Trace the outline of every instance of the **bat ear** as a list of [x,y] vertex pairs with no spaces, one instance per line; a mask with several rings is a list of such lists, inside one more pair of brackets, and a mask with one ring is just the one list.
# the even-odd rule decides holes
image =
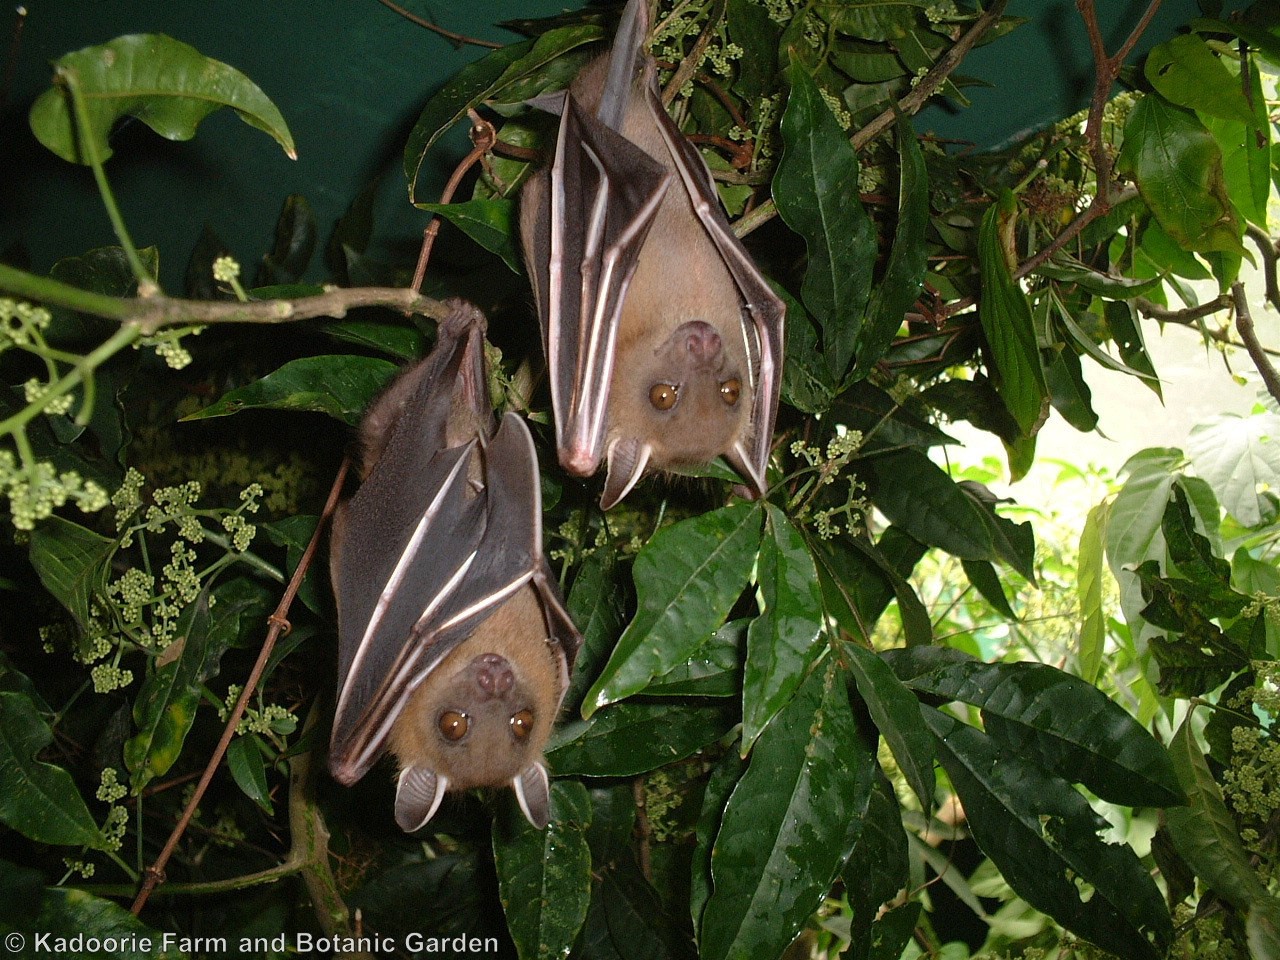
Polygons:
[[735,487],[735,491],[740,492],[749,499],[759,499],[767,494],[767,486],[763,475],[758,471],[749,454],[739,441],[723,454],[725,459],[732,468],[739,473],[749,483],[745,488]]
[[600,503],[601,509],[608,510],[621,501],[641,478],[651,453],[651,447],[634,438],[615,440],[609,447],[606,480]]
[[395,806],[395,818],[397,823],[405,832],[412,833],[425,826],[438,809],[448,786],[448,778],[423,767],[410,765],[402,770],[398,783]]
[[512,786],[522,811],[530,823],[537,829],[544,829],[549,821],[549,778],[545,767],[540,763],[533,763],[512,780]]

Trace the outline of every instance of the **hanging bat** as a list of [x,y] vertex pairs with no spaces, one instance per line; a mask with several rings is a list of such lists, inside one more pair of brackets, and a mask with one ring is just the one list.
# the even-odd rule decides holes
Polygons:
[[521,200],[520,223],[524,253],[534,287],[549,370],[560,462],[572,475],[591,476],[606,458],[607,474],[601,504],[606,510],[623,498],[646,471],[707,462],[723,455],[758,497],[766,491],[765,472],[777,408],[785,310],[729,226],[703,158],[666,113],[659,100],[655,63],[646,48],[649,20],[646,0],[629,0],[610,55],[584,68],[565,94],[538,98],[535,105],[561,115],[554,162],[526,185]]
[[396,756],[400,769],[395,805],[395,821],[406,831],[418,830],[434,815],[446,791],[511,784],[526,817],[538,828],[548,823],[548,776],[541,755],[567,687],[568,671],[581,640],[566,611],[542,551],[540,482],[534,445],[522,418],[509,412],[494,431],[483,357],[484,319],[476,308],[456,300],[430,355],[403,373],[371,407],[360,428],[362,485],[335,513],[331,539],[331,575],[338,608],[340,686],[330,748],[330,767],[335,778],[348,786],[361,778],[386,749]]

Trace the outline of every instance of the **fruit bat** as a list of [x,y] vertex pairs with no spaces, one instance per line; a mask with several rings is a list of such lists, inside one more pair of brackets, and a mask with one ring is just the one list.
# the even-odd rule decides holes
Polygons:
[[521,198],[520,223],[525,258],[533,284],[548,364],[560,462],[572,475],[591,476],[607,458],[607,476],[601,504],[606,509],[623,498],[646,471],[706,462],[723,455],[758,497],[766,491],[765,471],[777,407],[782,353],[784,308],[731,230],[702,157],[666,113],[659,100],[655,62],[646,49],[649,20],[646,0],[629,0],[610,54],[584,68],[566,92],[538,98],[533,104],[561,115],[553,163],[527,183]]
[[476,308],[455,300],[431,353],[400,376],[371,407],[360,427],[362,485],[335,513],[331,539],[331,575],[338,608],[340,685],[330,748],[330,767],[336,779],[348,786],[361,778],[386,749],[396,756],[400,768],[395,805],[395,820],[406,832],[421,828],[435,813],[446,791],[511,784],[526,817],[539,828],[548,822],[548,776],[541,755],[567,686],[569,670],[581,639],[567,613],[542,551],[540,482],[534,445],[522,418],[508,412],[495,431],[483,358],[484,319]]

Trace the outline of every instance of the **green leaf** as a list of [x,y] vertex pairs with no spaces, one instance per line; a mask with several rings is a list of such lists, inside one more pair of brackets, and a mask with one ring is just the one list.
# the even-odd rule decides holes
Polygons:
[[263,755],[256,742],[256,735],[251,734],[239,736],[232,740],[226,752],[226,761],[233,778],[244,794],[253,801],[269,815],[273,815],[273,806],[270,798]]
[[614,555],[600,551],[590,555],[581,565],[567,599],[567,608],[583,639],[564,700],[565,705],[575,709],[582,703],[585,692],[616,644],[624,628],[627,598],[618,577],[619,565]]
[[1224,176],[1227,193],[1232,199],[1241,215],[1264,231],[1268,229],[1267,206],[1271,188],[1271,152],[1273,135],[1267,112],[1267,103],[1256,61],[1250,60],[1247,64],[1253,120],[1248,123],[1211,117],[1201,117],[1222,151]]
[[1090,684],[1050,666],[1031,663],[987,663],[961,658],[917,673],[915,651],[895,650],[883,654],[895,673],[912,689],[981,707],[988,736],[1004,749],[1037,763],[1068,781],[1082,783],[1104,800],[1132,806],[1169,806],[1184,803],[1184,797],[1166,751],[1123,709]]
[[27,837],[40,843],[90,847],[104,851],[110,846],[97,827],[68,771],[61,767],[37,760],[37,754],[53,741],[53,733],[24,694],[3,691],[0,695],[0,821]]
[[1273,897],[1267,900],[1254,903],[1249,909],[1246,920],[1246,934],[1252,960],[1280,960],[1280,898]]
[[786,315],[784,361],[781,386],[782,396],[786,403],[807,413],[822,413],[828,409],[835,394],[835,381],[820,347],[818,329],[802,304],[777,284],[772,284],[773,291],[786,303]]
[[584,697],[583,714],[588,717],[595,709],[643,690],[653,678],[661,676],[688,659],[721,624],[746,585],[760,545],[762,508],[752,504],[737,504],[690,519],[659,531],[638,554],[633,570],[638,596],[638,610],[597,680]]
[[747,632],[749,621],[744,619],[729,621],[697,649],[688,662],[679,665],[657,679],[646,688],[646,694],[657,696],[741,697]]
[[982,287],[979,315],[982,330],[991,349],[992,377],[997,390],[1024,436],[1033,436],[1048,416],[1047,389],[1039,355],[1030,305],[1025,294],[1010,273],[1010,255],[1004,235],[1011,232],[1015,212],[1013,199],[1009,199],[990,205],[982,220],[978,240]]
[[741,752],[745,755],[763,730],[794,693],[823,646],[816,643],[821,628],[823,608],[817,572],[802,535],[776,506],[765,504],[766,524],[757,564],[756,582],[759,588],[761,611],[747,629],[747,651],[743,683],[743,727]]
[[923,707],[926,721],[937,736],[941,761],[963,804],[973,837],[1019,896],[1081,937],[1126,958],[1156,960],[1164,956],[1172,940],[1172,925],[1161,895],[1146,868],[1128,846],[1103,843],[1098,834],[1108,826],[1076,790],[995,740],[935,709]]
[[1240,840],[1239,831],[1195,738],[1188,715],[1171,740],[1169,751],[1179,778],[1188,795],[1189,806],[1166,811],[1166,822],[1178,853],[1208,887],[1242,911],[1271,898],[1267,889],[1259,879]]
[[317,245],[317,229],[315,216],[305,196],[294,194],[287,197],[276,224],[273,249],[263,256],[255,286],[269,285],[294,284],[305,274]]
[[72,615],[82,632],[88,632],[92,597],[105,588],[108,561],[115,547],[115,542],[55,515],[40,523],[30,535],[30,561],[44,586]]
[[221,657],[246,629],[259,628],[270,605],[270,595],[262,588],[246,580],[232,580],[214,590],[212,603],[207,588],[180,615],[175,638],[165,653],[173,657],[151,671],[134,701],[133,718],[138,732],[124,744],[124,760],[132,775],[132,789],[136,793],[155,777],[164,775],[178,758],[197,711],[205,682],[216,674]]
[[209,406],[182,419],[195,420],[232,415],[246,409],[282,409],[323,413],[350,425],[358,424],[367,406],[397,369],[395,364],[380,359],[358,356],[329,355],[303,358],[288,362],[274,372],[247,386],[231,390]]
[[1127,120],[1117,171],[1134,178],[1140,193],[1167,234],[1183,247],[1195,251],[1230,251],[1243,254],[1240,225],[1225,186],[1221,151],[1209,132],[1193,113],[1170,103],[1155,93],[1141,98]]
[[[166,943],[164,935],[143,923],[125,908],[113,902],[77,889],[46,887],[40,905],[40,913],[33,930],[48,935],[50,955],[73,956],[95,960],[138,960],[145,957],[154,960],[181,960],[185,955],[180,948],[180,937],[175,936]],[[76,948],[75,944],[83,944],[89,941],[95,941],[107,948],[88,953]],[[66,944],[68,949],[62,950],[58,944]],[[29,936],[32,930],[21,931]]]
[[900,158],[898,222],[884,274],[872,292],[868,306],[866,323],[859,336],[856,352],[855,378],[865,377],[882,357],[920,293],[926,268],[925,232],[929,219],[929,195],[927,173],[923,157],[909,119],[902,115],[896,122],[896,134]]
[[1110,505],[1103,501],[1089,510],[1082,528],[1078,553],[1077,576],[1077,594],[1080,606],[1081,621],[1078,658],[1079,662],[1079,674],[1084,681],[1096,685],[1106,643],[1106,613],[1103,606],[1104,588],[1104,554],[1103,543],[1110,515]]
[[[190,140],[203,119],[221,107],[231,107],[246,123],[271,135],[291,159],[296,159],[295,145],[282,115],[261,90],[243,74],[228,65],[200,54],[195,48],[162,34],[138,34],[119,37],[105,44],[67,54],[54,62],[56,70],[73,75],[84,97],[88,131],[99,159],[104,161],[112,155],[109,136],[117,120],[132,115],[168,140]],[[46,91],[33,103],[28,122],[41,144],[70,162],[88,163],[82,152],[81,135],[73,120],[70,97],[65,90],[57,88]]]
[[417,208],[442,217],[460,229],[483,248],[499,256],[514,273],[520,275],[524,273],[523,258],[516,241],[513,220],[515,201],[507,199],[473,199],[454,203],[416,203]]
[[814,555],[818,567],[826,611],[852,636],[863,639],[870,626],[880,617],[890,600],[897,599],[906,645],[911,646],[931,643],[932,628],[929,613],[906,578],[928,548],[898,528],[891,526],[874,546],[859,538],[832,540],[819,544]]
[[571,720],[558,726],[548,745],[547,758],[550,767],[557,776],[586,776],[601,777],[634,776],[682,759],[724,736],[737,721],[736,709],[723,702],[707,705],[646,701],[614,704],[598,711],[588,720]]
[[871,488],[871,499],[890,521],[921,543],[942,549],[956,557],[977,560],[1000,560],[982,508],[970,497],[940,468],[923,453],[913,450],[903,450],[871,457],[864,461],[866,474],[875,481]]
[[404,167],[411,202],[415,202],[416,183],[427,152],[443,134],[467,115],[467,111],[483,101],[510,103],[530,98],[540,91],[529,89],[524,82],[544,70],[547,65],[570,50],[601,37],[601,28],[594,24],[580,24],[550,30],[536,39],[506,46],[463,68],[435,94],[425,106],[407,140],[404,153]]
[[877,652],[852,643],[845,645],[850,671],[856,683],[858,691],[878,731],[890,748],[895,760],[926,812],[933,808],[935,786],[933,738],[922,722],[917,698],[898,678]]
[[1194,34],[1183,34],[1175,37],[1151,50],[1147,58],[1144,69],[1146,78],[1165,99],[1176,105],[1228,120],[1234,120],[1252,125],[1254,121],[1253,113],[1240,88],[1240,80],[1230,72],[1206,42]]
[[1145,295],[1160,286],[1161,278],[1134,278],[1114,276],[1094,269],[1064,254],[1059,253],[1056,257],[1043,263],[1035,270],[1036,274],[1056,280],[1075,284],[1093,295],[1110,299],[1128,299]]
[[871,269],[877,252],[874,227],[851,184],[858,184],[859,162],[847,136],[820,95],[819,89],[802,65],[793,62],[788,73],[791,89],[781,125],[784,152],[774,177],[773,193],[781,219],[805,240],[809,258],[800,292],[805,306],[822,329],[822,350],[833,380],[839,382],[847,370],[863,326],[870,291]]
[[[852,958],[868,956],[879,925],[883,922],[878,910],[909,883],[908,841],[902,823],[902,811],[892,785],[877,766],[863,824],[842,876],[853,914],[850,933]],[[900,956],[904,940],[894,957]]]
[[701,917],[700,956],[706,960],[779,956],[825,897],[848,852],[846,837],[850,822],[859,817],[869,800],[875,763],[871,750],[860,737],[841,675],[830,667],[813,671],[792,700],[757,740],[748,770],[737,783],[724,812],[711,857],[713,890]]
[[1229,413],[1214,416],[1193,426],[1187,441],[1187,452],[1198,476],[1210,485],[1229,514],[1248,527],[1256,526],[1273,511],[1264,492],[1280,488],[1280,415],[1267,412],[1244,417]]
[[557,781],[551,784],[551,821],[543,831],[522,822],[513,837],[494,832],[494,854],[498,873],[499,893],[509,928],[521,960],[561,958],[567,955],[585,919],[590,899],[592,858],[585,834],[592,821],[592,807],[586,788],[577,782]]
[[386,323],[357,320],[338,320],[327,319],[317,328],[319,333],[341,342],[349,343],[377,351],[401,361],[410,361],[423,355],[426,340],[420,330],[402,323]]
[[1017,620],[1018,618],[1005,595],[1003,581],[993,565],[987,561],[962,560],[961,565],[970,582],[986,602],[1000,615],[1010,620]]

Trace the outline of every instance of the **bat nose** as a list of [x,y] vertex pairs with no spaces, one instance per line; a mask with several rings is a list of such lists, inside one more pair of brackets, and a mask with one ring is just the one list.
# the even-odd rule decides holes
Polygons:
[[482,655],[476,658],[476,682],[485,698],[502,698],[511,690],[515,682],[514,674],[508,661],[500,655],[491,653]]
[[681,331],[684,336],[685,347],[691,359],[700,364],[712,363],[719,355],[722,348],[721,338],[715,328],[703,321],[690,321],[682,325]]

